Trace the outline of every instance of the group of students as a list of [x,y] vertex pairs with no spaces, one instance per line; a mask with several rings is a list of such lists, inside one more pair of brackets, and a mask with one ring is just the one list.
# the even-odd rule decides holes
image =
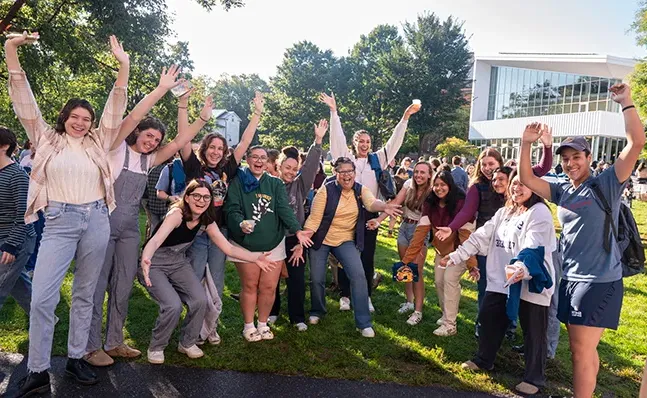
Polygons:
[[[0,192],[3,207],[0,217],[0,261],[6,269],[0,288],[0,303],[11,293],[30,316],[28,374],[20,383],[17,397],[48,391],[51,348],[61,285],[70,265],[75,259],[66,373],[82,385],[100,381],[90,366],[111,366],[115,357],[136,358],[142,353],[124,342],[123,330],[134,280],[138,279],[160,308],[146,355],[150,363],[164,363],[164,351],[186,305],[187,309],[177,350],[194,359],[204,355],[199,345],[221,343],[217,328],[221,307],[226,261],[235,263],[241,282],[240,305],[243,316],[243,337],[250,342],[273,339],[269,316],[278,316],[277,291],[282,271],[287,277],[289,320],[300,331],[307,330],[305,311],[305,258],[309,255],[311,303],[308,324],[317,325],[326,315],[325,285],[329,254],[339,261],[340,309],[354,311],[356,327],[363,337],[375,337],[371,313],[376,310],[371,299],[378,226],[387,217],[402,216],[397,243],[401,262],[394,265],[394,276],[411,275],[399,313],[413,312],[406,322],[413,326],[421,322],[424,303],[424,267],[428,243],[435,250],[434,277],[442,315],[434,335],[454,336],[461,293],[460,279],[465,272],[478,281],[477,353],[463,368],[491,370],[504,335],[520,321],[524,337],[525,376],[516,390],[531,395],[544,386],[546,357],[554,357],[559,327],[549,312],[552,304],[558,319],[567,325],[573,359],[575,396],[592,396],[599,364],[596,347],[605,328],[617,329],[622,301],[622,269],[617,244],[604,251],[604,211],[591,186],[600,186],[616,220],[620,209],[620,195],[646,140],[627,85],[613,86],[612,98],[623,106],[628,143],[613,166],[598,175],[590,175],[591,150],[584,138],[566,139],[557,150],[569,183],[549,183],[539,178],[552,168],[552,132],[548,126],[534,123],[524,129],[518,169],[505,166],[499,152],[487,148],[479,156],[465,190],[459,161],[454,161],[454,171],[422,160],[412,166],[412,177],[390,203],[380,200],[380,172],[387,169],[402,145],[409,118],[420,109],[420,104],[409,105],[384,147],[374,152],[369,132],[356,131],[349,151],[334,97],[323,93],[319,99],[330,109],[330,145],[334,175],[322,182],[307,209],[306,203],[321,172],[322,142],[329,125],[325,119],[314,126],[314,141],[304,158],[296,148],[285,148],[276,158],[262,146],[250,146],[263,111],[263,96],[256,94],[252,119],[234,150],[219,133],[204,136],[196,155],[190,142],[211,118],[212,99],[207,98],[198,118],[190,124],[187,111],[189,93],[178,99],[178,135],[163,146],[166,125],[147,114],[166,92],[180,83],[177,66],[162,70],[159,85],[125,116],[129,58],[115,37],[110,38],[111,50],[120,65],[116,81],[95,129],[95,109],[84,99],[70,99],[62,109],[53,128],[44,122],[18,58],[17,47],[30,42],[29,35],[7,40],[5,44],[10,96],[17,116],[32,143],[33,159],[30,178],[10,157],[17,143],[9,129],[0,128],[0,181],[13,189]],[[19,282],[24,264],[34,249],[35,233],[32,224],[41,212],[46,223],[31,284]],[[183,180],[177,179],[175,192],[154,188],[167,177],[160,177],[168,161],[178,152]],[[139,208],[146,191],[151,231],[140,256]],[[563,230],[558,244],[546,200],[556,203]],[[530,167],[530,146],[539,139],[545,147],[539,165]],[[106,333],[102,333],[103,305],[107,294]]]

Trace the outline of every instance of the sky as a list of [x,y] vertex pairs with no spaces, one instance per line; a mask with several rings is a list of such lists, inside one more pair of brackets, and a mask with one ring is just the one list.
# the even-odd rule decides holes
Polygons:
[[169,10],[174,16],[172,27],[177,34],[168,41],[189,41],[189,49],[195,68],[194,73],[206,75],[216,79],[224,72],[231,75],[258,73],[264,80],[274,75],[286,49],[298,41],[309,40],[324,50],[329,49],[337,56],[346,55],[362,34],[367,34],[379,24],[390,24],[400,27],[404,21],[412,22],[424,11],[434,12],[443,20],[450,16],[464,22],[464,28],[472,50],[477,55],[489,55],[501,52],[555,52],[596,53],[631,58],[643,58],[647,56],[647,50],[636,45],[634,32],[630,31],[640,0],[393,0],[245,0],[245,7],[226,12],[220,7],[208,12],[191,0],[167,0]]

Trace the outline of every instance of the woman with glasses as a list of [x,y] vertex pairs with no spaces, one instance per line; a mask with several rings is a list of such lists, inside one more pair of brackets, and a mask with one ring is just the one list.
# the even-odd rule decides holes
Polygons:
[[231,244],[220,232],[215,221],[215,210],[210,185],[203,180],[194,180],[189,183],[181,200],[174,205],[145,246],[142,254],[139,280],[146,288],[151,296],[159,305],[159,311],[148,350],[148,362],[161,365],[164,361],[164,351],[177,324],[183,309],[183,303],[188,309],[183,325],[177,350],[192,359],[203,357],[203,351],[196,345],[205,315],[206,299],[205,292],[190,264],[186,251],[193,242],[199,230],[203,228],[208,238],[225,253],[245,260],[264,270],[269,270],[277,267],[268,259],[266,254],[255,254]]
[[369,309],[368,287],[361,261],[360,254],[365,248],[366,212],[383,212],[391,216],[401,215],[400,205],[390,204],[377,200],[370,190],[355,181],[356,165],[350,158],[343,157],[336,160],[333,166],[336,173],[336,180],[328,182],[317,193],[312,204],[311,213],[303,228],[310,235],[314,235],[312,248],[310,252],[311,275],[311,306],[309,324],[317,324],[326,313],[325,294],[325,286],[328,255],[332,253],[339,261],[350,281],[350,292],[355,318],[355,323],[362,336],[370,338],[375,336]]
[[[276,268],[265,269],[252,262],[234,255],[228,256],[228,260],[234,262],[240,277],[242,289],[240,296],[240,304],[244,320],[243,337],[250,342],[273,339],[274,335],[267,324],[268,318],[275,299],[275,292],[284,260],[287,256],[285,248],[285,233],[295,234],[300,244],[310,245],[310,240],[301,230],[301,226],[290,206],[285,186],[281,180],[272,176],[265,172],[268,157],[267,150],[260,146],[253,146],[246,155],[248,167],[242,168],[229,187],[227,200],[223,209],[227,216],[227,225],[233,245],[244,248],[255,253],[267,253],[270,260],[279,264]],[[254,325],[255,308],[258,308],[258,326]]]

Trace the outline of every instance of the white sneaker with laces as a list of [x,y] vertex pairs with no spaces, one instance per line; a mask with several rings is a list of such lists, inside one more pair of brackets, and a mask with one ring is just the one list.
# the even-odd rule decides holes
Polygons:
[[370,296],[368,299],[369,312],[374,313],[375,311],[375,309],[373,305]]
[[154,364],[163,364],[165,360],[163,351],[154,351],[148,350],[147,353],[147,358],[149,363]]
[[457,334],[457,329],[454,327],[447,327],[449,326],[443,324],[433,332],[433,334],[442,337],[446,337],[451,336]]
[[187,348],[183,347],[181,343],[179,343],[178,346],[178,352],[185,354],[190,358],[192,359],[196,359],[202,357],[204,354],[202,350],[196,345],[195,344]]
[[398,313],[400,314],[404,314],[413,311],[415,307],[413,302],[406,302],[401,304],[399,310],[398,308]]
[[217,332],[217,331],[214,330],[208,337],[208,340],[209,344],[214,345],[219,345],[221,342],[221,338]]
[[270,325],[274,324],[278,320],[278,316],[269,316],[267,322],[268,325]]
[[298,322],[295,326],[298,331],[301,332],[307,331],[308,327],[305,323],[301,322],[299,324]]
[[414,326],[420,323],[422,319],[422,313],[418,311],[414,311],[410,316],[406,322],[408,324],[412,326]]
[[375,337],[375,332],[373,328],[372,327],[368,327],[360,330],[362,336],[364,337],[371,338]]
[[315,325],[319,323],[320,319],[320,317],[316,316],[310,316],[309,318],[309,322],[311,325]]
[[339,303],[340,307],[340,311],[347,311],[351,310],[350,303],[350,299],[347,297],[341,297]]
[[444,324],[445,323],[444,318],[441,317],[441,318],[436,321],[436,324],[439,325],[439,326]]

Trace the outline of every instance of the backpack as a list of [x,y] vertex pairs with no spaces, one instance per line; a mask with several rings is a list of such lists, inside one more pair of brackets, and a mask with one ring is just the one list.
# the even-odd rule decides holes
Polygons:
[[[389,172],[382,169],[379,160],[377,153],[368,153],[368,160],[372,170],[375,172],[376,178],[378,185],[380,194],[384,197],[385,200],[390,200],[396,197],[396,189],[395,184],[393,178]],[[383,148],[386,160],[388,158],[386,148]]]
[[[592,184],[591,187],[596,196],[601,203],[605,213],[605,222],[604,233],[606,238],[604,242],[605,251],[611,252],[611,240],[614,236],[622,253],[621,261],[623,270],[623,277],[629,277],[643,272],[645,265],[645,259],[644,247],[633,215],[631,209],[624,203],[621,202],[617,227],[613,219],[612,211],[607,200],[604,196],[598,184]],[[613,236],[610,236],[610,229]]]

